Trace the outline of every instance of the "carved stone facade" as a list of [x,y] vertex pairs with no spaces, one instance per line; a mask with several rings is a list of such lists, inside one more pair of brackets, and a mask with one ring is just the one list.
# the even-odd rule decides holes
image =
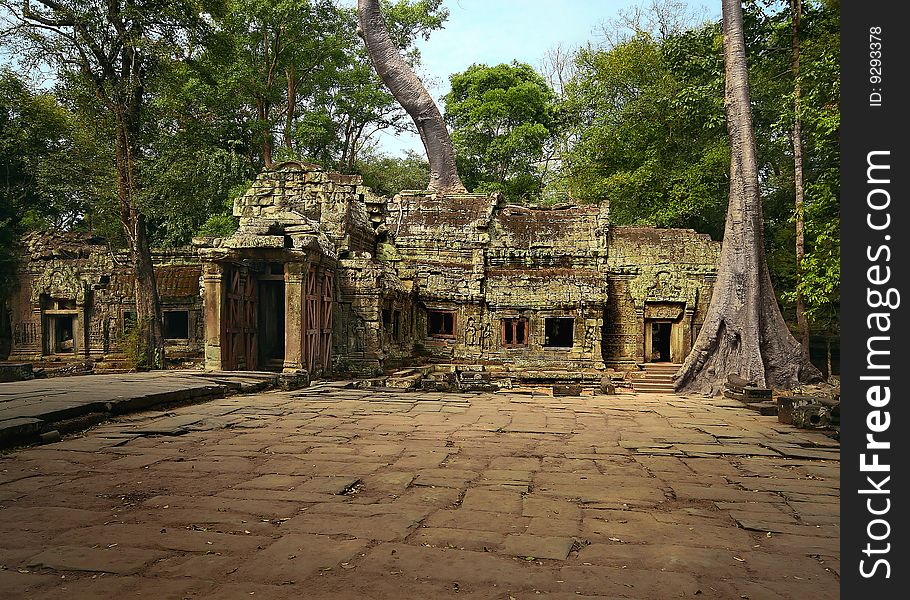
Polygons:
[[[66,232],[51,234],[29,234],[22,240],[26,254],[10,299],[11,339],[10,359],[28,361],[49,358],[64,360],[90,360],[95,362],[122,358],[125,340],[134,318],[134,278],[125,253],[112,251],[104,241],[87,234]],[[174,359],[192,359],[199,356],[203,342],[202,303],[199,293],[200,265],[194,251],[184,250],[155,250],[156,276],[165,324],[165,347],[167,355]]]
[[664,362],[681,363],[690,350],[706,313],[716,275],[720,246],[706,235],[687,230],[644,227],[611,227],[608,265],[609,295],[605,317],[604,354],[610,366],[631,365],[644,362]]
[[[369,376],[393,369],[428,363],[480,365],[493,370],[596,372],[608,367],[629,369],[642,362],[681,362],[702,323],[714,280],[720,245],[695,231],[611,226],[607,205],[535,207],[506,205],[499,195],[464,194],[444,197],[409,191],[390,199],[373,196],[357,176],[336,174],[305,163],[285,163],[260,176],[234,206],[240,229],[227,238],[195,238],[196,250],[156,254],[157,273],[166,311],[188,309],[188,335],[181,349],[202,359],[208,369],[269,369],[312,376],[345,375]],[[129,271],[97,240],[85,240],[78,252],[31,256],[14,300],[14,352],[21,357],[55,353],[59,321],[79,331],[71,336],[76,355],[99,357],[115,348],[131,298]]]

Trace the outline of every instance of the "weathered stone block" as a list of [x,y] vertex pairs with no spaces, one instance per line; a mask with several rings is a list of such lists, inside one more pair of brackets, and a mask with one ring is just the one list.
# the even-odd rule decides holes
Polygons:
[[819,399],[809,396],[781,396],[777,398],[778,412],[778,421],[785,424],[793,424],[793,410],[797,408],[811,404],[817,403]]
[[554,397],[555,396],[580,396],[582,391],[582,386],[573,384],[559,384],[552,387]]
[[9,364],[0,364],[0,382],[9,382],[27,380],[34,378],[33,368],[31,363],[13,363]]
[[798,406],[794,405],[791,410],[791,422],[796,427],[812,429],[836,426],[840,425],[840,402],[824,398],[811,398],[812,402],[808,402],[802,403]]

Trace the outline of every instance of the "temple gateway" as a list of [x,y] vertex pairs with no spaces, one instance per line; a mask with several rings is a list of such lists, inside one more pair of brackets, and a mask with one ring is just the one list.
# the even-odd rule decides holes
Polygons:
[[[233,206],[240,226],[230,238],[194,238],[194,248],[154,251],[168,359],[216,370],[274,370],[316,378],[373,376],[418,365],[434,365],[442,369],[470,368],[512,376],[545,377],[561,372],[578,377],[596,377],[607,369],[638,369],[643,363],[680,363],[692,347],[710,300],[720,245],[691,230],[610,226],[608,205],[531,207],[505,204],[499,195],[462,194],[442,197],[424,192],[403,192],[391,198],[375,196],[357,176],[328,172],[314,165],[291,161],[263,173]],[[121,361],[133,318],[133,280],[125,255],[112,251],[103,241],[83,233],[28,236],[17,289],[10,304],[11,326],[10,357],[15,360],[75,359],[92,362],[98,370],[113,368]]]

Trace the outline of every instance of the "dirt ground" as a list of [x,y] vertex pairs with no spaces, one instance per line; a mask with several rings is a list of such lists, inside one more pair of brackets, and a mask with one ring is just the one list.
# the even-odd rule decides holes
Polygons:
[[486,599],[577,598],[810,600],[839,598],[839,447],[820,432],[798,430],[725,399],[646,394],[563,398],[503,393],[447,394],[350,389],[334,384],[294,391],[230,397],[172,410],[133,414],[54,444],[8,452],[0,458],[0,593],[6,599],[168,598],[267,599]]

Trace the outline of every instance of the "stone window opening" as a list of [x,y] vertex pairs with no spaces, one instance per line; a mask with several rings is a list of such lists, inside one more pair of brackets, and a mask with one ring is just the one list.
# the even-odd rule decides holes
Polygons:
[[549,318],[545,318],[544,347],[553,348],[572,348],[574,339],[574,318],[558,317],[553,317]]
[[432,337],[447,338],[455,338],[455,325],[456,319],[454,311],[446,310],[428,310],[427,321],[427,327],[428,335]]
[[73,329],[73,322],[74,320],[72,315],[56,315],[49,318],[50,332],[51,336],[49,345],[51,354],[62,354],[75,352]]
[[528,320],[525,318],[504,318],[501,322],[501,332],[502,346],[507,348],[524,347],[528,346]]
[[401,310],[394,310],[392,314],[392,334],[393,338],[397,341],[401,341],[402,336],[401,323]]
[[163,314],[163,329],[164,339],[171,340],[185,340],[189,339],[189,311],[183,310],[178,310],[174,311],[165,311]]
[[135,328],[136,324],[136,316],[134,312],[130,311],[124,311],[122,314],[122,331],[123,335],[127,335]]

